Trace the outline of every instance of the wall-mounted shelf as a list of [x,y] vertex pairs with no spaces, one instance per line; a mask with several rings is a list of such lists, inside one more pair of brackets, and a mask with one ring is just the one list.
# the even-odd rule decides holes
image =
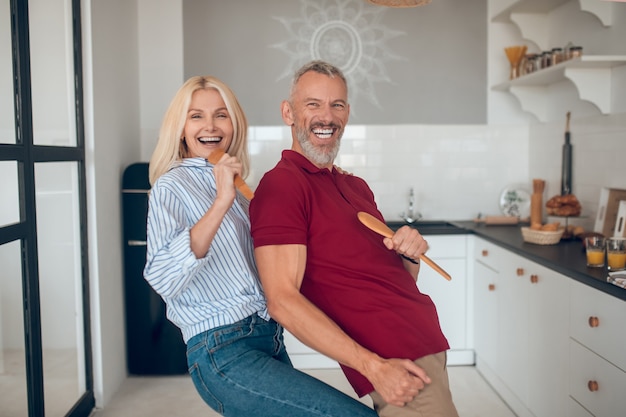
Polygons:
[[507,91],[516,96],[524,110],[533,114],[541,121],[546,121],[545,100],[549,86],[567,79],[574,83],[578,91],[579,97],[594,104],[602,114],[611,114],[611,81],[612,69],[619,66],[626,65],[626,56],[584,56],[572,59],[550,67],[493,86],[491,90],[500,91]]
[[[494,22],[511,22],[513,14],[526,14],[543,15],[572,0],[518,0],[512,2],[494,15],[491,20]],[[611,26],[613,19],[613,7],[612,3],[608,1],[588,0],[578,0],[581,10],[588,12],[596,16],[602,22],[604,26]]]
[[[495,15],[492,19],[493,22],[497,22],[514,23],[519,29],[523,37],[535,43],[542,50],[548,50],[555,46],[549,44],[549,24],[548,13],[558,7],[572,0],[519,0],[513,2]],[[598,18],[606,28],[613,24],[613,5],[610,1],[587,0],[578,0],[581,10],[592,14]]]
[[491,20],[494,22],[510,22],[510,15],[514,13],[522,13],[545,14],[571,0],[519,0],[513,2],[502,10],[494,15]]

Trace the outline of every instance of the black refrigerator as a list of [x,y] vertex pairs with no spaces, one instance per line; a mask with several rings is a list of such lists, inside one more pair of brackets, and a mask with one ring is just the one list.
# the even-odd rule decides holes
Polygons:
[[140,375],[174,375],[187,373],[186,348],[179,329],[166,318],[166,306],[161,297],[154,291],[143,277],[143,271],[146,259],[146,232],[149,190],[148,163],[136,163],[127,167],[123,173],[122,190],[124,254],[124,286],[126,337],[127,367],[129,374]]

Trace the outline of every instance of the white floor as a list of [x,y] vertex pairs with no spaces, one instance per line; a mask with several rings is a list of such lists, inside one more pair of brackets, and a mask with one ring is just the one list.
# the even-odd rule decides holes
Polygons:
[[[129,377],[122,385],[110,403],[104,408],[95,412],[92,417],[179,417],[194,415],[201,415],[207,417],[215,417],[219,416],[201,400],[188,376],[178,376],[176,377]],[[506,406],[479,374],[473,366],[452,366],[448,368],[452,392],[460,417],[515,417],[511,410]],[[339,369],[326,369],[322,370],[309,370],[306,372],[357,398]],[[362,401],[371,406],[370,397],[365,396]]]
[[[80,389],[77,353],[76,349],[45,349],[42,356],[43,364],[45,408],[45,416],[58,416],[65,415],[80,397],[82,390]],[[25,355],[23,349],[0,349],[0,417],[22,417],[27,415],[28,402],[27,393]]]

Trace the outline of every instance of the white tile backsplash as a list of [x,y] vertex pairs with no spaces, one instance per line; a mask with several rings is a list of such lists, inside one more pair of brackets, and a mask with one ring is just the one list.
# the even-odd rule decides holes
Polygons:
[[[532,178],[541,178],[547,181],[544,202],[553,195],[560,193],[561,169],[561,151],[564,140],[564,119],[562,123],[547,123],[518,126],[462,125],[351,125],[345,132],[340,153],[336,163],[344,169],[365,179],[374,191],[380,210],[388,220],[397,220],[408,207],[408,194],[411,187],[415,189],[415,208],[427,219],[466,220],[473,219],[479,212],[485,215],[500,215],[499,202],[502,189],[513,186],[532,192]],[[599,116],[577,120],[573,114],[570,130],[573,147],[573,189],[583,205],[583,224],[593,226],[601,187],[626,188],[626,114]],[[276,164],[282,150],[291,147],[290,129],[286,127],[253,127],[249,129],[253,172],[248,181],[254,189],[264,173]]]
[[[484,214],[499,214],[499,195],[507,185],[515,184],[528,185],[528,129],[517,127],[491,129],[487,126],[465,125],[409,125],[387,126],[354,125],[346,129],[337,163],[343,169],[363,178],[369,183],[376,196],[377,202],[384,216],[389,220],[400,219],[400,213],[407,209],[409,188],[413,187],[415,191],[415,208],[427,219],[439,219],[460,220],[474,218],[480,211]],[[281,150],[291,146],[290,130],[286,128],[252,127],[250,131],[250,145],[253,171],[248,181],[254,189],[263,173],[275,165],[279,158]]]
[[[573,191],[580,201],[583,208],[582,218],[577,221],[588,229],[592,229],[598,207],[600,191],[602,187],[609,187],[626,189],[626,114],[603,115],[577,119],[573,112],[570,130],[570,139],[573,147],[572,166],[572,185]],[[548,180],[544,199],[560,193],[562,149],[565,125],[563,117],[563,123],[552,123],[531,125],[529,138],[530,148],[529,170],[533,178],[542,178]]]

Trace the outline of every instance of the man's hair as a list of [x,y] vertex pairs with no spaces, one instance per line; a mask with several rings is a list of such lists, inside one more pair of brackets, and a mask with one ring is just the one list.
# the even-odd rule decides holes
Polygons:
[[309,62],[296,71],[294,75],[291,87],[290,96],[293,95],[294,90],[296,85],[302,76],[306,73],[311,71],[331,77],[331,78],[338,77],[342,80],[346,87],[346,94],[348,91],[348,86],[347,81],[342,71],[337,67],[331,64],[324,61],[319,60],[315,60]]

